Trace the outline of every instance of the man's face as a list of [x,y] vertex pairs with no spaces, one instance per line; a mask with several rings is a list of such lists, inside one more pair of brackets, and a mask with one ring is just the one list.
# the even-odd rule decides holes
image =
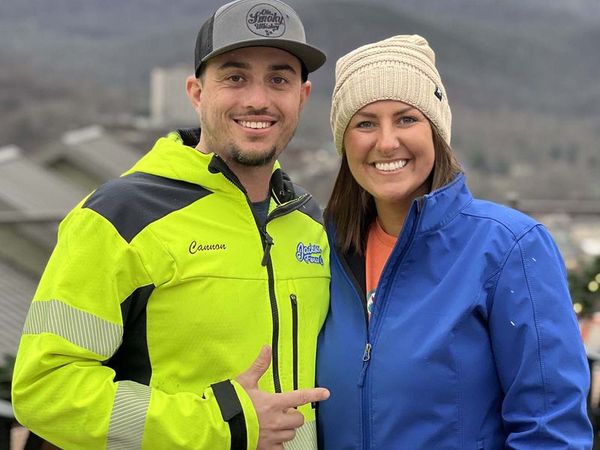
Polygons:
[[205,152],[213,152],[219,155],[230,165],[247,166],[271,165],[292,138],[298,123],[300,112],[310,92],[310,82],[301,83],[301,62],[289,52],[270,47],[250,47],[231,51],[208,60],[198,86],[195,106],[199,114],[202,129],[199,149]]

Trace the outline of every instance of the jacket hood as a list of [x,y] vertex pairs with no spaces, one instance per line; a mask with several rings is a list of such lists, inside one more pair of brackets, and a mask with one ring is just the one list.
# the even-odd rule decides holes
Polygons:
[[[201,185],[211,190],[227,190],[233,187],[230,182],[224,183],[224,177],[228,179],[241,190],[245,191],[233,173],[228,168],[224,161],[214,153],[206,154],[195,149],[200,135],[200,129],[186,129],[172,132],[157,141],[151,150],[138,161],[125,175],[135,172],[141,172],[175,180]],[[271,184],[278,194],[289,196],[293,191],[288,177],[281,171],[280,164],[276,161],[273,168],[273,174],[271,180]]]

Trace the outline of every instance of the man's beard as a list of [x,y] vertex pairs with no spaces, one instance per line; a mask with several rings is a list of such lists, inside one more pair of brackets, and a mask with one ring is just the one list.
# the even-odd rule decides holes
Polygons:
[[254,154],[246,154],[238,147],[233,144],[232,143],[229,149],[229,153],[233,161],[240,165],[251,167],[257,167],[264,166],[270,164],[274,161],[276,156],[277,150],[275,146],[272,147],[271,150],[265,153],[256,155]]

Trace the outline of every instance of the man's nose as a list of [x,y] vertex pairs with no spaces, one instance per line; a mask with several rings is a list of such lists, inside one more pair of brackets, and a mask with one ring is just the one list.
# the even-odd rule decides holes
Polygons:
[[270,99],[268,87],[261,83],[253,83],[248,86],[248,88],[244,94],[243,100],[246,107],[258,110],[264,109],[268,107],[270,102]]

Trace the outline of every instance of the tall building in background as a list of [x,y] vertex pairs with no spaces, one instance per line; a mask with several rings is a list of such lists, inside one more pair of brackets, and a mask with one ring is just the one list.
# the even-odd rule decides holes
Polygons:
[[197,125],[198,119],[185,93],[185,81],[188,76],[193,73],[192,69],[185,66],[174,66],[176,67],[166,68],[157,67],[152,70],[151,75],[150,111],[152,124],[156,126],[177,126],[177,127]]

